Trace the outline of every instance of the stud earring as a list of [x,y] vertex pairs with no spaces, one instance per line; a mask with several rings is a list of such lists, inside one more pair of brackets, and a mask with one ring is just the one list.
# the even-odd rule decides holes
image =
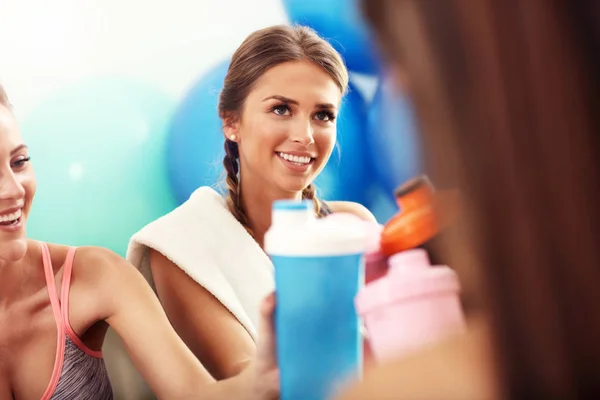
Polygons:
[[234,141],[238,138],[235,136],[237,135],[233,134],[229,137],[229,140]]

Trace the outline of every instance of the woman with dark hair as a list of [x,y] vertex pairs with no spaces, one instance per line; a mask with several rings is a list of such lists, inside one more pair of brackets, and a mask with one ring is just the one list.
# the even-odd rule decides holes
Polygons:
[[600,289],[600,86],[600,3],[591,1],[419,0],[363,0],[363,7],[385,53],[391,73],[402,82],[414,104],[423,137],[427,171],[437,184],[458,186],[464,194],[466,214],[459,235],[449,238],[442,250],[462,277],[463,286],[475,301],[477,308],[470,317],[471,325],[468,333],[367,373],[363,383],[347,392],[345,399],[384,398],[509,399],[587,399],[600,397]]

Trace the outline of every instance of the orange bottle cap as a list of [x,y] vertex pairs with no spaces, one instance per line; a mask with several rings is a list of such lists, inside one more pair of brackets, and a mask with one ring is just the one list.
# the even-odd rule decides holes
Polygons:
[[436,192],[429,179],[425,176],[419,176],[401,185],[395,192],[396,200],[401,211],[385,225],[381,235],[381,252],[388,256],[420,246],[434,237],[453,220],[457,213],[458,192],[453,190],[447,190]]

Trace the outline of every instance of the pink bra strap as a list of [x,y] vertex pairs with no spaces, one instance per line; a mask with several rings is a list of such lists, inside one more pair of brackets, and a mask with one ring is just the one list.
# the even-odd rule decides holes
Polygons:
[[64,265],[61,289],[62,317],[62,321],[67,333],[72,341],[83,351],[89,355],[98,358],[102,358],[102,352],[93,350],[87,347],[76,334],[72,328],[69,317],[69,297],[73,266],[76,247],[70,247],[67,254]]
[[42,252],[42,257],[46,280],[47,287],[53,310],[55,312],[60,309],[59,299],[56,287],[53,268],[50,254],[49,249],[46,243],[42,242],[40,244]]
[[42,257],[46,280],[46,285],[48,290],[52,308],[57,326],[57,345],[55,361],[53,372],[49,383],[42,397],[42,400],[47,400],[52,396],[58,383],[62,370],[64,360],[65,342],[65,333],[61,321],[61,317],[59,301],[50,254],[47,244],[43,242],[40,242],[40,246],[42,251]]

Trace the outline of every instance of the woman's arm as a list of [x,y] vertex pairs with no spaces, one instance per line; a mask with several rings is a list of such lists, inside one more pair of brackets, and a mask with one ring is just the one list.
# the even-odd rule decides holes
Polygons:
[[[202,399],[247,398],[252,393],[259,391],[270,393],[271,388],[263,388],[255,385],[276,384],[272,379],[258,379],[256,374],[265,372],[267,368],[263,365],[261,370],[251,369],[237,377],[216,383],[174,331],[162,309],[160,303],[143,277],[132,265],[117,255],[105,249],[87,247],[77,250],[73,275],[73,290],[87,294],[85,300],[90,306],[90,313],[101,316],[120,336],[133,362],[158,398],[179,399],[202,398]],[[262,396],[253,398],[268,398]]]
[[163,255],[155,250],[150,250],[150,264],[159,299],[169,319],[175,330],[195,355],[217,380],[225,379],[236,375],[246,367],[256,352],[256,346],[250,335],[237,319],[207,290],[196,282],[177,266]]

